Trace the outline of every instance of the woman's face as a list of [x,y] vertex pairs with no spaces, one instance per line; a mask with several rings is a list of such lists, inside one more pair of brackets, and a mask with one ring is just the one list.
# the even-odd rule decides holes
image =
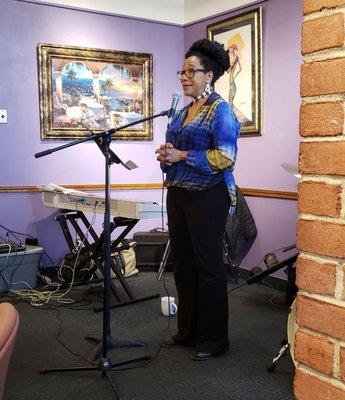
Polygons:
[[[213,72],[209,71],[195,71],[193,78],[188,78],[185,73],[181,78],[181,82],[183,89],[184,95],[195,98],[203,92],[207,83],[211,83],[213,75]],[[184,71],[196,69],[197,70],[204,70],[204,66],[201,63],[198,57],[192,56],[184,60],[183,69]]]

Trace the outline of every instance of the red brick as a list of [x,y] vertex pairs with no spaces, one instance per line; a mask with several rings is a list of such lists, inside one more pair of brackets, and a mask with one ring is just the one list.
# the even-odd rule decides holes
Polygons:
[[304,142],[300,144],[299,169],[302,174],[311,174],[334,175],[345,175],[345,141],[324,141],[322,142]]
[[303,371],[297,370],[295,375],[294,382],[294,394],[297,400],[345,400],[345,391],[332,385],[332,384],[321,380],[313,376],[305,374]]
[[335,286],[336,282],[336,265],[327,263],[321,263],[308,259],[301,257],[299,257],[297,261],[296,278],[296,283],[299,289],[313,293],[328,295],[334,295]]
[[332,257],[345,258],[345,225],[315,220],[307,220],[299,219],[297,227],[297,247],[302,250],[320,254]]
[[340,379],[344,381],[345,381],[345,347],[341,347],[340,350]]
[[333,364],[334,348],[333,343],[329,341],[301,331],[297,331],[295,339],[295,343],[294,356],[296,361],[309,367],[320,372],[330,375],[332,375],[333,369]]
[[336,305],[305,297],[306,296],[299,295],[297,301],[297,323],[301,326],[327,335],[341,340],[345,340],[345,308]]
[[314,103],[302,105],[300,109],[300,135],[304,137],[315,136],[331,136],[342,135],[343,131],[343,124],[344,116],[343,107],[341,102],[327,102],[323,103]]
[[305,15],[309,14],[313,12],[320,11],[324,9],[328,9],[333,8],[340,6],[345,5],[345,0],[304,0],[303,3],[303,11]]
[[306,63],[301,66],[301,93],[302,97],[307,96],[312,96],[324,94],[332,94],[345,92],[345,76],[344,72],[345,68],[345,58],[338,58],[329,60]]
[[343,46],[344,38],[344,18],[342,13],[338,13],[332,15],[310,20],[304,22],[302,28],[302,54],[306,54],[321,50],[332,48],[341,47]]
[[342,188],[340,185],[334,185],[321,182],[304,181],[298,185],[298,211],[301,213],[306,213],[323,216],[339,217],[341,213],[342,199],[341,200]]

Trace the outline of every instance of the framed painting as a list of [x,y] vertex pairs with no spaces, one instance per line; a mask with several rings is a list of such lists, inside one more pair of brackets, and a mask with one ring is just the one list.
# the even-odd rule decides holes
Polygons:
[[[124,52],[98,49],[45,44],[38,44],[41,135],[41,139],[75,139],[90,135],[90,131],[97,132],[112,128],[116,128],[135,121],[152,115],[152,55],[145,53]],[[148,121],[116,132],[112,135],[113,139],[126,140],[152,140],[152,121]]]
[[241,136],[261,135],[261,116],[262,112],[261,91],[262,84],[261,71],[261,8],[258,8],[236,16],[207,26],[207,35],[210,40],[214,40],[223,44],[225,48],[229,50],[230,69],[215,83],[215,90],[225,99],[229,102],[241,124]]

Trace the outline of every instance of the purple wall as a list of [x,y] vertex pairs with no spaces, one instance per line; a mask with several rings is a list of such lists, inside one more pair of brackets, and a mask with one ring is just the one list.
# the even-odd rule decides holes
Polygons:
[[[175,73],[183,63],[183,51],[195,40],[206,36],[206,25],[232,15],[228,14],[182,28],[175,26],[62,8],[8,0],[2,0],[0,32],[0,107],[8,110],[8,124],[0,126],[1,143],[0,152],[0,185],[34,185],[52,182],[62,184],[103,183],[103,160],[95,145],[88,143],[36,160],[32,154],[62,143],[54,142],[41,142],[40,137],[37,56],[37,43],[59,44],[153,53],[153,104],[156,112],[169,106],[172,92],[180,89]],[[281,162],[297,163],[298,143],[299,85],[301,7],[300,0],[271,0],[263,4],[263,136],[239,139],[239,153],[236,171],[237,184],[242,187],[296,191],[296,180],[280,167]],[[57,223],[53,219],[56,210],[42,207],[39,194],[0,194],[0,224],[37,236],[49,254],[56,260],[64,254],[66,247]],[[256,264],[266,252],[295,242],[296,213],[296,202],[291,201],[251,198],[247,200],[253,212],[259,231],[258,239],[243,265],[247,267]],[[112,183],[156,183],[161,181],[161,174],[153,153],[155,148],[163,141],[166,123],[166,119],[154,120],[154,139],[150,142],[114,142],[112,147],[121,157],[135,161],[140,166],[137,170],[129,171],[117,166],[112,167]],[[145,191],[115,192],[113,196],[160,201],[161,191]],[[141,221],[135,230],[144,230],[161,225],[159,220]],[[95,225],[100,228],[100,218]]]
[[[255,188],[288,191],[297,191],[297,179],[288,173],[279,165],[284,162],[297,165],[298,161],[299,129],[299,115],[300,97],[299,90],[301,57],[300,52],[302,13],[300,0],[270,0],[262,3],[262,68],[263,90],[262,102],[263,106],[262,123],[262,137],[245,137],[239,139],[239,147],[238,158],[235,170],[235,175],[238,186],[245,188]],[[258,229],[258,236],[255,244],[243,263],[244,268],[256,265],[266,253],[284,246],[295,243],[297,214],[297,205],[295,201],[291,201],[256,198],[249,198],[248,202],[253,213]],[[258,7],[260,4],[243,9],[185,27],[185,51],[196,40],[206,36],[206,27],[210,24]],[[276,276],[285,276],[281,272]]]
[[[40,137],[37,49],[38,43],[45,43],[153,53],[153,105],[156,112],[170,107],[171,95],[178,87],[176,71],[183,61],[184,29],[181,27],[61,8],[8,0],[2,0],[0,11],[1,18],[0,31],[0,77],[0,108],[6,108],[8,112],[8,124],[0,126],[1,143],[0,152],[0,185],[34,185],[52,182],[62,184],[104,183],[104,161],[98,149],[93,143],[86,143],[40,159],[34,159],[34,153],[62,144],[55,141],[41,142]],[[0,194],[0,224],[34,235],[38,235],[40,242],[54,259],[58,259],[64,254],[66,246],[58,229],[58,224],[53,220],[54,210],[42,207],[39,194],[14,194]],[[154,120],[154,140],[149,142],[114,142],[111,147],[121,158],[133,160],[140,168],[130,171],[118,166],[112,166],[112,183],[156,183],[162,180],[159,166],[155,158],[154,151],[164,140],[166,125],[166,118]],[[147,191],[139,192],[114,192],[115,197],[160,200],[160,191]],[[137,229],[147,229],[160,226],[160,221],[152,220],[138,223]]]
[[[1,6],[1,35],[0,39],[2,76],[1,81],[0,103],[2,108],[8,108],[8,124],[0,126],[2,142],[2,152],[5,151],[5,161],[2,155],[0,162],[7,166],[7,174],[0,177],[0,185],[25,185],[44,184],[51,181],[65,183],[103,183],[103,160],[94,144],[87,143],[39,160],[34,159],[33,154],[58,144],[53,141],[40,142],[40,135],[37,57],[37,43],[45,43],[153,53],[153,73],[153,103],[156,111],[168,108],[171,101],[171,93],[177,89],[176,67],[181,64],[184,33],[183,28],[166,25],[55,7],[5,0]],[[123,169],[114,171],[113,183],[132,182],[159,182],[161,178],[160,170],[153,154],[156,145],[163,140],[166,124],[166,119],[154,120],[154,142],[117,142],[113,144],[120,156],[132,158],[141,168],[128,173]]]

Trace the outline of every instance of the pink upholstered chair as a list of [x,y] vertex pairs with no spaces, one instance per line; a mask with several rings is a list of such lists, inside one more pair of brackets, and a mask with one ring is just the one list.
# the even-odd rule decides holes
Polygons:
[[17,311],[12,304],[8,303],[0,303],[0,400],[2,400],[8,367],[19,324],[19,316]]

